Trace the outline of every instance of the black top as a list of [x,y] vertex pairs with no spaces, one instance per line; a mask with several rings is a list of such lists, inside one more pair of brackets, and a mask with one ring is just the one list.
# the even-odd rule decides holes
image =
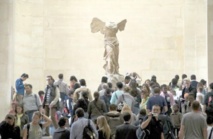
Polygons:
[[106,135],[104,134],[102,130],[98,130],[98,135],[99,139],[107,139]]
[[20,139],[20,128],[17,126],[14,127],[8,124],[4,121],[0,123],[0,131],[1,139],[6,139],[10,138],[15,139]]
[[137,127],[129,124],[128,123],[124,123],[126,124],[123,124],[117,127],[115,137],[115,139],[137,139],[136,133]]

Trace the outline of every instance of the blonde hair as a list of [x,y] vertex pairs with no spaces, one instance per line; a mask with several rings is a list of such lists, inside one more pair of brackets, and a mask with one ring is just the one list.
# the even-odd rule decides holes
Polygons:
[[106,139],[110,139],[110,137],[111,131],[106,119],[104,116],[99,116],[97,119],[97,124],[99,128],[99,130],[103,131],[104,135],[105,133]]
[[131,109],[128,105],[124,104],[124,106],[122,108],[121,113],[123,114],[125,112],[129,112],[131,115],[132,111]]

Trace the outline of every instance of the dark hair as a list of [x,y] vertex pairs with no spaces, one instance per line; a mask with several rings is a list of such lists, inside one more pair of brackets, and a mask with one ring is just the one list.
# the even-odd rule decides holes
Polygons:
[[193,101],[192,105],[192,109],[195,110],[199,110],[200,107],[200,103],[199,102],[195,100],[196,101]]
[[213,83],[210,83],[209,85],[210,89],[213,89]]
[[59,80],[60,79],[63,79],[63,74],[62,73],[58,75]]
[[123,83],[121,82],[117,82],[116,85],[119,89],[122,89],[123,87]]
[[159,87],[155,87],[154,90],[155,95],[156,94],[160,94],[160,88]]
[[49,78],[54,82],[55,81],[54,78],[50,75],[48,75],[47,78]]
[[182,74],[182,80],[188,77],[187,76],[186,74]]
[[101,80],[101,82],[106,83],[107,83],[108,78],[105,76],[103,76]]
[[178,80],[179,80],[179,75],[175,75],[175,79]]
[[105,94],[109,95],[111,92],[111,88],[110,90],[109,88],[105,90]]
[[131,117],[131,114],[129,112],[125,112],[124,111],[123,116],[124,121],[129,121]]
[[162,84],[160,88],[162,88],[160,89],[167,88],[167,86],[168,85],[164,84],[163,85]]
[[151,78],[151,81],[156,82],[157,82],[157,78],[154,74]]
[[195,94],[190,92],[188,95],[188,97],[191,96],[195,99],[194,95]]
[[201,84],[206,85],[206,81],[203,79],[201,79],[200,83],[203,83]]
[[175,78],[173,78],[172,81],[171,81],[173,86],[176,86],[177,84],[177,79]]
[[44,94],[44,91],[41,90],[38,92],[39,96]]
[[80,84],[79,83],[75,83],[74,86],[73,90],[74,89],[75,90],[79,88],[80,88]]
[[209,125],[213,124],[213,116],[211,115],[207,115],[207,117],[206,121],[208,125]]
[[86,82],[85,79],[80,79],[80,81],[79,81],[81,86],[86,86]]
[[196,75],[192,74],[194,75],[191,75],[191,80],[196,80]]
[[33,88],[31,84],[27,84],[24,86],[27,86],[31,88],[32,89]]
[[24,111],[24,109],[22,104],[17,104],[15,107],[15,112],[17,115],[17,107],[21,107],[22,109],[22,114]]
[[125,79],[126,80],[130,80],[132,78],[130,76],[126,76]]
[[75,113],[77,116],[77,117],[81,118],[79,117],[84,117],[84,110],[81,108],[77,108],[75,112]]
[[94,92],[93,96],[94,96],[95,101],[97,101],[98,100],[100,95],[99,92],[95,91],[97,92]]
[[163,109],[163,107],[159,106],[161,105],[156,104],[152,106],[152,108],[155,107],[159,107],[161,112]]
[[110,104],[109,107],[110,110],[113,111],[117,110],[117,105],[113,104]]
[[84,99],[88,99],[88,92],[84,91],[82,92],[82,96]]
[[24,78],[29,78],[29,75],[25,73],[24,73],[20,76]]
[[66,117],[61,117],[58,122],[59,127],[61,127],[65,126],[67,119]]
[[77,82],[78,82],[77,78],[75,76],[71,76],[70,79],[70,81],[74,81],[73,80]]
[[146,109],[141,109],[139,113],[141,114],[139,115],[145,116],[146,114]]
[[107,83],[109,88],[112,88],[112,84],[113,83],[109,82]]

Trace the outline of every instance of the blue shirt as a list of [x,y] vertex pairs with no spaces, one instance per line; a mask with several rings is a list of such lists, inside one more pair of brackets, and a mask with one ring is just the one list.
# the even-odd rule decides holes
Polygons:
[[122,90],[118,90],[113,93],[111,98],[110,103],[113,104],[117,105],[117,103],[119,96],[121,96],[124,92]]
[[[88,124],[88,119],[81,117],[83,118],[78,118],[78,120],[74,122],[72,126],[71,125],[70,134],[70,139],[81,139],[83,138],[83,134],[84,126],[85,128]],[[93,130],[93,131],[95,134],[95,139],[98,139],[98,131],[97,131],[95,126],[93,122],[90,120],[90,125]]]
[[23,80],[20,78],[16,80],[16,88],[17,94],[22,95],[24,95],[24,89],[25,91],[24,87]]
[[147,104],[147,109],[151,111],[152,111],[153,104],[154,105],[159,105],[162,109],[164,106],[168,106],[167,105],[165,98],[161,97],[163,96],[158,95],[154,95],[148,99]]

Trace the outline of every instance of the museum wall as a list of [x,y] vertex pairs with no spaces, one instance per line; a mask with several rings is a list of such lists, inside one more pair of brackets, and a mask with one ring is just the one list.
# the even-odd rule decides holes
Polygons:
[[116,0],[118,1],[92,0],[89,1],[83,0],[17,0],[15,4],[16,5],[15,20],[15,63],[14,78],[18,78],[23,72],[29,73],[30,79],[26,81],[33,84],[35,94],[39,90],[45,88],[45,76],[50,74],[57,78],[58,73],[64,73],[66,83],[71,75],[76,75],[77,79],[85,78],[89,87],[95,90],[101,78],[105,73],[103,68],[104,62],[103,58],[104,48],[104,36],[100,33],[91,34],[90,23],[95,16],[103,21],[112,21],[119,22],[124,19],[128,20],[124,31],[116,33],[120,44],[120,51],[119,55],[120,73],[124,75],[128,72],[136,71],[141,76],[143,81],[155,74],[157,76],[160,83],[167,83],[176,74],[188,73],[188,75],[197,74],[198,78],[207,78],[206,35],[206,2],[198,0],[178,0],[172,1],[168,0],[160,1],[156,0],[152,1],[142,0]]

